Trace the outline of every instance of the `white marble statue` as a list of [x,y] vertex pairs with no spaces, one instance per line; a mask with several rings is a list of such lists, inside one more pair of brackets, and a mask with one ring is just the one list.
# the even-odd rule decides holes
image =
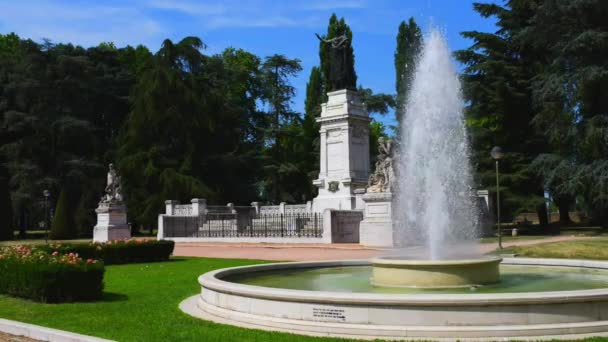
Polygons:
[[387,192],[391,192],[391,189],[394,183],[393,154],[393,142],[391,139],[387,139],[380,137],[378,141],[378,146],[379,154],[375,166],[375,172],[370,176],[367,189],[367,193]]
[[102,198],[100,202],[103,203],[119,203],[123,201],[120,175],[117,172],[112,163],[109,163],[109,170],[107,174],[107,184],[105,188],[105,194]]

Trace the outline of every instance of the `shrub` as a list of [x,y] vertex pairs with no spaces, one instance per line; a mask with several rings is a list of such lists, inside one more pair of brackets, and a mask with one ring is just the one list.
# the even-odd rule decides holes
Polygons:
[[72,212],[69,201],[68,191],[64,188],[61,192],[57,202],[55,213],[52,224],[50,232],[50,239],[67,239],[74,238],[74,232],[72,228],[74,226]]
[[0,249],[0,293],[51,303],[87,300],[93,300],[101,298],[103,287],[104,263],[91,259],[86,260],[73,253],[65,254],[54,252],[50,254],[40,249],[35,249],[25,246],[14,246]]
[[105,243],[89,243],[57,244],[43,245],[39,247],[49,252],[57,251],[63,254],[72,253],[76,253],[84,258],[97,259],[103,260],[106,265],[144,262],[167,261],[174,250],[174,241],[164,240],[130,239],[132,240],[125,240],[109,241]]
[[0,241],[13,239],[13,230],[12,207],[11,202],[10,191],[7,178],[3,173],[0,164]]

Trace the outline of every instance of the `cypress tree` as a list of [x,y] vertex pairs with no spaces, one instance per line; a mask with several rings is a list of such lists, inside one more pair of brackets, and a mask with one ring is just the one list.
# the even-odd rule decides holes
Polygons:
[[397,45],[394,57],[396,76],[396,107],[395,114],[398,122],[402,119],[407,96],[415,67],[416,59],[420,51],[422,40],[422,34],[420,28],[415,22],[412,16],[408,22],[402,21],[399,27],[397,38]]
[[60,193],[57,203],[55,213],[51,227],[50,238],[55,240],[60,239],[67,239],[74,238],[74,227],[73,212],[71,209],[68,192],[64,187]]
[[13,224],[12,211],[12,207],[9,184],[8,183],[8,176],[5,168],[0,163],[0,241],[5,240],[9,240],[13,238],[14,229]]
[[[357,79],[354,66],[355,61],[354,56],[354,52],[352,46],[352,32],[349,26],[345,22],[344,18],[338,20],[336,15],[332,14],[329,21],[327,33],[324,37],[326,39],[331,39],[345,34],[348,40],[346,50],[347,60],[346,58],[347,80],[348,88],[355,90]],[[320,62],[320,67],[323,74],[323,80],[326,91],[332,91],[337,90],[330,80],[331,60],[331,45],[324,42],[320,42],[319,50]]]

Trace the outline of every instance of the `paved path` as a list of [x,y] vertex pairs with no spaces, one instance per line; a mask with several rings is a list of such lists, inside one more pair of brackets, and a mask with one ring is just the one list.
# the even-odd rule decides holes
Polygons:
[[[391,251],[387,249],[363,247],[357,244],[284,244],[240,243],[177,243],[174,252],[174,256],[186,256],[218,258],[251,259],[285,261],[307,261],[353,259],[365,259],[384,254]],[[593,237],[561,236],[555,236],[543,239],[525,240],[503,242],[503,247],[521,246],[581,239],[589,239]],[[496,243],[480,244],[481,252],[486,253],[498,248]]]

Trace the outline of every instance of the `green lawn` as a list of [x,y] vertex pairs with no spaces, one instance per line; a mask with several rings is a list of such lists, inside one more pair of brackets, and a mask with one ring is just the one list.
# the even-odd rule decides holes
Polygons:
[[563,258],[581,259],[608,260],[608,238],[602,237],[597,237],[589,240],[581,240],[547,243],[528,246],[511,247],[503,249],[500,253],[509,254],[514,253],[521,257]]
[[[547,238],[551,236],[543,235],[521,235],[513,237],[514,236],[509,235],[505,236],[503,234],[502,239],[503,242],[510,241],[516,241],[533,240],[537,240]],[[498,241],[498,237],[487,237],[485,238],[481,238],[480,241],[482,243],[497,243]]]
[[169,262],[110,266],[106,267],[105,288],[105,295],[102,301],[90,303],[52,304],[42,304],[0,295],[0,318],[10,319],[90,335],[122,341],[307,341],[311,340],[338,341],[338,339],[319,339],[287,334],[245,329],[217,324],[190,317],[179,310],[178,305],[182,300],[201,291],[197,281],[197,276],[213,269],[259,263],[263,261],[195,258],[175,258]]

